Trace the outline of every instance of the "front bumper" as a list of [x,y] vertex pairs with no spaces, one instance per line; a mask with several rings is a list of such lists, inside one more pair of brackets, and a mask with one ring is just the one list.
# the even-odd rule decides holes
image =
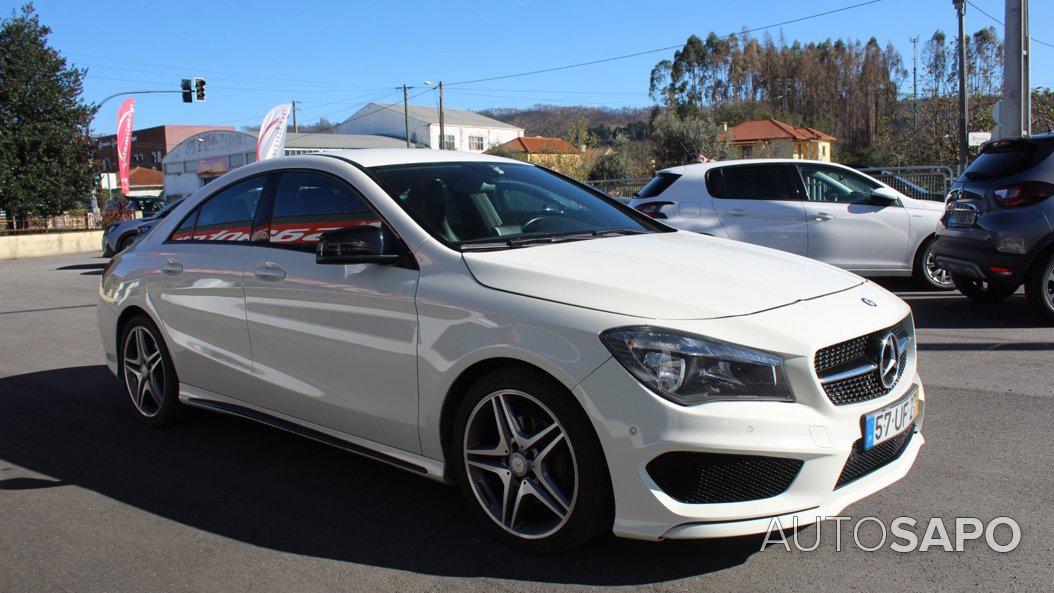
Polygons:
[[[890,485],[908,473],[924,441],[920,432],[924,414],[925,392],[913,368],[888,395],[865,402],[844,406],[813,407],[804,403],[764,402],[718,402],[683,408],[659,398],[635,380],[616,360],[610,359],[576,388],[580,399],[592,403],[589,412],[602,437],[615,497],[616,515],[613,530],[619,536],[651,540],[724,537],[764,533],[776,516],[784,527],[812,524],[820,517],[837,515],[848,505]],[[802,467],[787,490],[768,498],[738,502],[695,504],[679,502],[661,489],[648,473],[647,463],[668,452],[699,452],[801,459]],[[861,416],[888,405],[906,394],[917,385],[921,409],[909,442],[894,460],[841,487],[835,487],[856,441],[862,438]]]

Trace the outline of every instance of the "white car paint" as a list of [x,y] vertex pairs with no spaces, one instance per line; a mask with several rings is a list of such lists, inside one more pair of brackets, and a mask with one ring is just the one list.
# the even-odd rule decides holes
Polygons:
[[[910,198],[878,180],[839,164],[795,159],[743,159],[672,167],[658,172],[680,175],[678,179],[658,196],[631,199],[630,206],[635,207],[657,202],[670,202],[660,210],[666,217],[663,222],[680,229],[766,246],[819,260],[865,276],[906,276],[912,273],[916,254],[925,241],[935,234],[944,204]],[[707,187],[706,176],[710,170],[727,167],[773,164],[808,165],[832,168],[867,180],[896,196],[896,203],[888,205],[856,204],[814,201],[800,197],[788,200],[714,198]]]
[[[216,409],[231,404],[320,432],[395,464],[442,480],[448,466],[441,427],[443,405],[458,377],[475,364],[502,357],[535,366],[566,387],[591,420],[604,452],[614,488],[616,535],[647,539],[713,537],[764,532],[770,517],[800,515],[800,525],[834,513],[906,475],[924,440],[916,433],[898,459],[840,489],[833,487],[855,441],[861,438],[860,416],[894,402],[914,388],[926,399],[916,369],[914,341],[909,342],[902,379],[886,395],[861,403],[836,407],[826,395],[812,366],[816,350],[894,325],[911,314],[907,305],[885,289],[830,266],[787,253],[684,232],[612,237],[502,251],[462,253],[445,246],[422,229],[359,166],[447,160],[512,163],[497,157],[440,151],[381,149],[275,159],[241,167],[195,193],[131,249],[116,256],[102,275],[97,313],[107,362],[117,372],[118,320],[132,311],[143,311],[157,324],[174,359],[183,403]],[[317,265],[310,254],[269,250],[252,245],[181,244],[166,240],[183,217],[217,188],[261,172],[306,168],[336,175],[356,187],[409,246],[420,270],[366,265]],[[646,324],[705,336],[781,355],[796,402],[720,401],[681,407],[660,397],[638,382],[611,354],[597,336],[606,329]],[[684,504],[663,493],[647,475],[645,464],[665,451],[731,452],[803,459],[803,470],[785,493],[763,500],[716,504]],[[285,270],[283,279],[268,275],[276,266]]]

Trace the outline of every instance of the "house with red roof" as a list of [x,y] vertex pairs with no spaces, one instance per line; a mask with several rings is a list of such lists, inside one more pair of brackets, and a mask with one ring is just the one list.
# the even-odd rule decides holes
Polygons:
[[810,127],[796,127],[771,118],[746,121],[731,128],[733,146],[741,158],[789,158],[831,161],[831,146],[837,139],[830,135]]
[[560,165],[565,165],[576,163],[582,159],[583,151],[561,138],[555,137],[533,136],[521,136],[508,141],[487,151],[488,154],[499,155],[526,161],[531,163],[559,169]]

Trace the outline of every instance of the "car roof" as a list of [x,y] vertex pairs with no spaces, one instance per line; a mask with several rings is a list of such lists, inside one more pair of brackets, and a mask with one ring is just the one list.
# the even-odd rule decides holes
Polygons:
[[713,161],[677,166],[660,170],[659,173],[671,173],[681,175],[688,178],[702,177],[707,170],[717,167],[757,164],[806,164],[829,165],[845,168],[850,168],[840,164],[825,161],[802,159],[769,159],[740,159]]
[[356,163],[365,167],[376,167],[390,165],[442,162],[498,162],[522,164],[529,164],[520,161],[492,155],[467,152],[429,149],[401,148],[379,148],[375,149],[354,149],[323,152],[303,156],[314,156],[321,158],[336,156]]

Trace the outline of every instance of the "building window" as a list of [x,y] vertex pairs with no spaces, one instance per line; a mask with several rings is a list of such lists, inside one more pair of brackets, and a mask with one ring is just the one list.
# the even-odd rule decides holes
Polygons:
[[445,134],[442,144],[442,149],[447,150],[456,150],[456,146],[455,137],[453,134]]
[[233,154],[229,156],[229,169],[233,170],[234,169],[244,165],[244,155],[240,154]]
[[248,153],[245,153],[245,164],[249,164],[255,162],[256,162],[256,154],[252,152]]
[[469,135],[468,138],[468,149],[474,151],[484,151],[484,136],[473,136]]
[[178,174],[182,172],[182,163],[167,163],[163,165],[164,173],[169,174]]
[[133,155],[133,161],[137,163],[140,163],[144,161],[144,158],[142,153],[137,153]]
[[195,161],[184,161],[183,164],[183,173],[197,173],[197,165]]
[[162,152],[160,151],[153,151],[151,154],[152,162],[155,163],[160,163],[162,159]]

